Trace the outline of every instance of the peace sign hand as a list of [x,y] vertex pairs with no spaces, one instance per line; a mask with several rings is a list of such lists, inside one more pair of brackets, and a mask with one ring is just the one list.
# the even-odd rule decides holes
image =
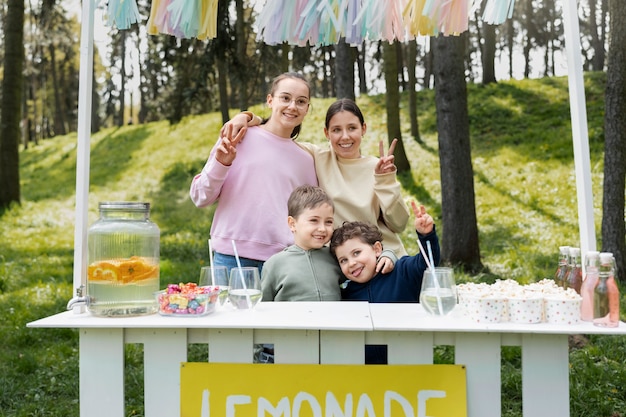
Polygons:
[[236,146],[242,139],[246,132],[246,129],[242,129],[238,130],[236,135],[233,139],[232,132],[233,134],[233,126],[229,125],[224,129],[223,135],[217,148],[216,147],[215,157],[217,161],[226,166],[230,166],[236,157]]
[[411,201],[412,210],[415,216],[415,220],[414,225],[417,232],[422,235],[426,235],[432,231],[434,227],[434,221],[432,217],[426,211],[425,207],[422,204],[418,207],[415,201]]
[[375,174],[379,174],[392,173],[396,172],[396,167],[394,163],[394,157],[393,153],[398,140],[394,138],[390,146],[387,154],[385,155],[383,142],[382,139],[379,143],[379,153],[380,157],[378,162],[375,168]]

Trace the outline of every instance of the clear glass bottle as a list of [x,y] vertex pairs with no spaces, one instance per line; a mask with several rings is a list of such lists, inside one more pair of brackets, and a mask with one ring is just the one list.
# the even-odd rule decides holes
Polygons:
[[586,321],[592,321],[594,317],[594,291],[598,282],[599,270],[599,251],[588,251],[585,260],[585,269],[584,271],[585,277],[582,283],[581,290],[582,301],[581,304],[581,320]]
[[554,279],[556,283],[559,287],[565,287],[565,278],[568,270],[569,258],[569,246],[559,246],[559,255],[557,267],[554,275]]
[[154,293],[159,290],[159,258],[160,232],[158,226],[149,219],[150,204],[133,202],[101,202],[99,205],[100,217],[88,230],[88,263],[87,281],[88,311],[97,316],[129,316],[157,313],[157,305]]
[[582,283],[582,266],[580,256],[580,248],[570,247],[569,250],[569,265],[568,270],[565,281],[565,288],[571,288],[575,290],[579,295]]
[[615,262],[612,253],[603,251],[600,255],[600,261],[598,285],[596,287],[594,293],[594,325],[602,327],[619,327],[619,290],[615,281]]

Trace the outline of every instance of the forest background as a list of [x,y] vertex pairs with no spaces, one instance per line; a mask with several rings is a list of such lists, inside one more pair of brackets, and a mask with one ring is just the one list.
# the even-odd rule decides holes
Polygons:
[[[185,116],[219,109],[225,122],[231,108],[247,109],[250,104],[261,102],[272,76],[290,70],[299,70],[311,79],[313,97],[354,97],[368,94],[373,84],[367,80],[383,79],[386,93],[388,140],[399,138],[395,156],[399,173],[409,172],[412,166],[406,155],[400,123],[400,92],[408,92],[410,134],[416,142],[420,140],[415,91],[434,88],[437,113],[442,187],[442,254],[444,262],[474,273],[483,272],[477,227],[466,86],[481,77],[481,84],[495,83],[495,57],[508,57],[508,76],[514,74],[514,58],[521,52],[525,78],[529,76],[533,65],[541,66],[544,76],[554,75],[557,59],[564,47],[560,2],[553,0],[522,0],[515,2],[514,17],[500,26],[482,23],[478,7],[468,31],[458,36],[432,36],[425,41],[389,42],[363,41],[362,45],[352,46],[340,41],[337,45],[301,47],[286,44],[271,46],[257,41],[254,26],[257,11],[255,2],[234,0],[219,2],[217,12],[217,37],[208,41],[176,38],[168,35],[147,36],[145,25],[133,25],[130,30],[111,30],[108,50],[94,55],[91,116],[89,125],[94,133],[104,126],[166,119],[174,125]],[[22,139],[23,148],[42,139],[75,130],[77,126],[78,57],[75,17],[70,17],[57,0],[47,0],[35,5],[30,3],[24,15],[24,1],[8,0],[4,22],[4,66],[0,152],[0,208],[20,201],[18,138]],[[612,0],[589,0],[580,2],[584,69],[607,70],[607,113],[605,129],[605,145],[612,150],[606,153],[601,242],[601,250],[614,252],[620,277],[626,269],[626,250],[623,191],[626,186],[625,93],[624,26],[618,24],[626,6],[623,2]],[[138,1],[139,12],[146,16],[150,15],[150,3]],[[97,65],[101,56],[107,57],[108,67]],[[543,63],[534,63],[531,57],[543,55]],[[129,86],[129,71],[138,84]],[[139,95],[138,106],[134,105],[133,93]]]

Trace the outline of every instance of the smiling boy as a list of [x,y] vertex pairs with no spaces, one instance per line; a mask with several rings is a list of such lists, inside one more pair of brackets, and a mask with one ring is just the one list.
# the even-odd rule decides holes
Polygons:
[[[342,291],[342,299],[366,301],[377,303],[402,302],[418,302],[423,274],[427,267],[423,254],[401,257],[396,263],[393,271],[389,273],[378,273],[374,266],[383,249],[381,232],[376,226],[363,222],[349,222],[334,231],[330,244],[331,255],[335,256],[345,277],[350,281]],[[429,241],[432,248],[435,265],[439,264],[440,256],[440,249],[433,219],[426,211],[423,205],[418,207],[413,201],[411,204],[415,218],[414,226],[418,237],[425,247]]]
[[341,298],[339,285],[345,280],[338,265],[330,254],[328,247],[324,246],[332,237],[334,221],[334,206],[332,200],[321,188],[306,185],[295,188],[288,201],[288,225],[294,236],[294,244],[269,258],[264,265],[262,272],[263,301],[337,301]]

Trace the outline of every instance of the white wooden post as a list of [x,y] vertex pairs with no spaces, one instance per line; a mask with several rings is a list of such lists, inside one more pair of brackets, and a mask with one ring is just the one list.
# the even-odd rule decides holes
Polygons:
[[[78,121],[77,133],[78,137],[76,157],[77,162],[76,173],[76,192],[75,223],[74,254],[73,283],[74,291],[86,284],[87,258],[88,204],[90,161],[90,142],[92,95],[93,57],[94,0],[83,0],[82,5],[80,53]],[[79,305],[73,308],[76,314],[84,311],[85,305]]]
[[593,199],[590,164],[590,155],[588,139],[588,130],[581,50],[579,25],[577,10],[577,0],[563,0],[563,12],[564,30],[568,67],[568,73],[570,108],[574,153],[577,190],[579,226],[581,254],[584,256],[589,250],[596,250],[596,240],[593,210]]

